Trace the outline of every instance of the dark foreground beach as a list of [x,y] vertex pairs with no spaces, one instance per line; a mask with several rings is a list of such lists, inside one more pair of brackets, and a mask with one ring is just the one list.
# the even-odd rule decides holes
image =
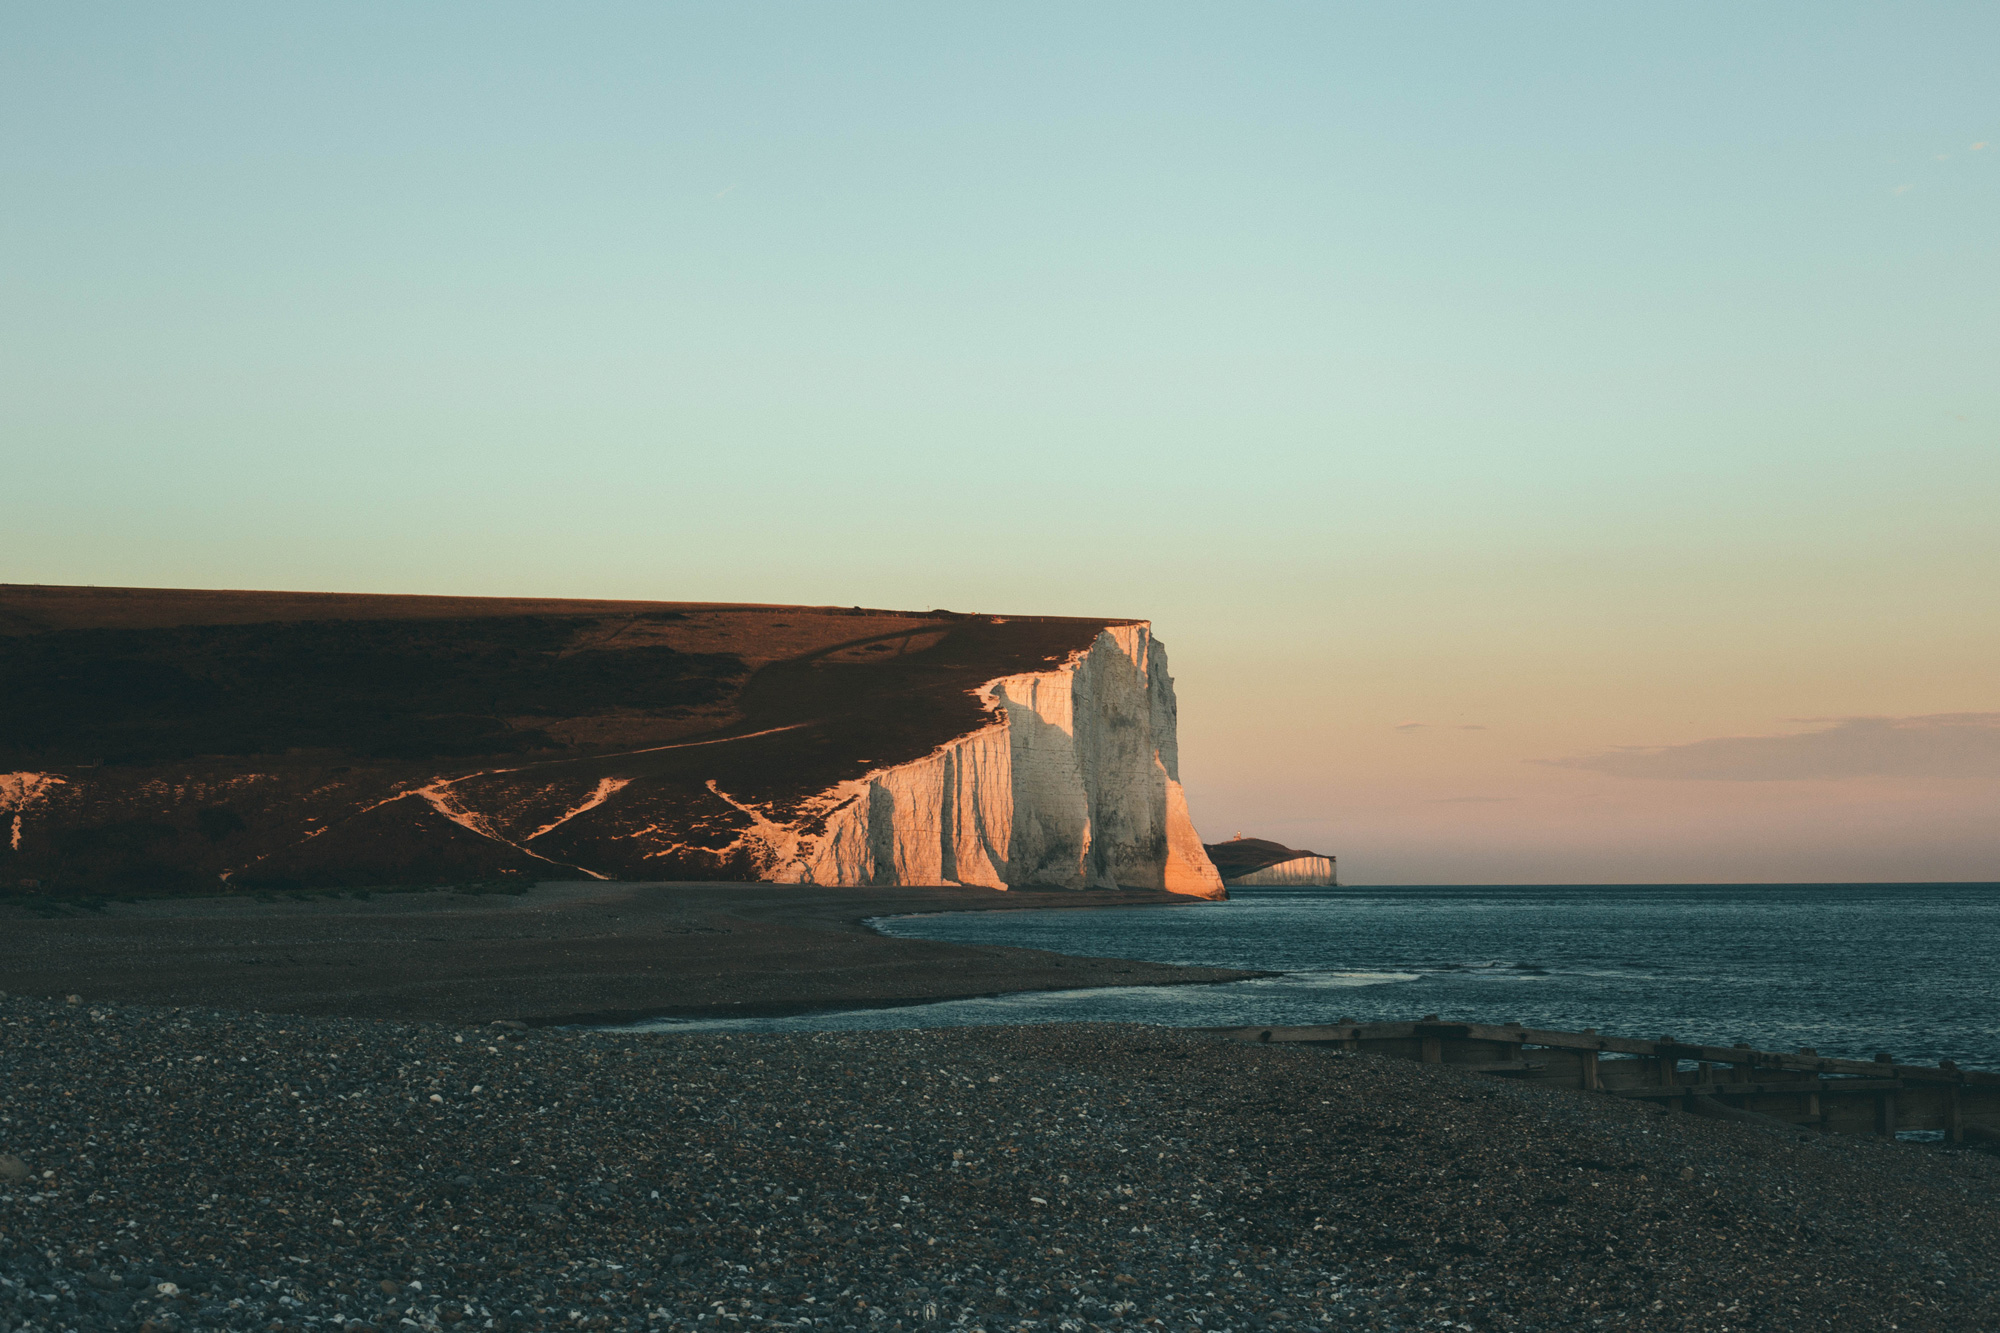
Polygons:
[[128,904],[51,916],[0,908],[0,1161],[0,1330],[334,1330],[736,1327],[1042,1329],[2000,1329],[2000,1158],[1928,1145],[1773,1134],[1581,1094],[1535,1092],[1440,1068],[1136,1026],[1061,1026],[746,1036],[587,1031],[524,1024],[582,1015],[771,1012],[1060,986],[1219,980],[1245,974],[878,937],[861,923],[875,913],[957,907],[1138,902],[1145,896],[551,885],[521,897],[430,894],[254,903]]
[[0,990],[50,997],[82,992],[93,999],[355,1017],[553,1023],[663,1016],[748,1016],[958,998],[1015,991],[1227,981],[1263,974],[1018,949],[887,939],[865,926],[869,917],[915,912],[1184,905],[1191,900],[1166,893],[904,888],[837,889],[763,884],[643,884],[584,882],[545,884],[519,893],[423,892],[270,895],[43,906],[40,913],[0,902]]
[[2000,1159],[1912,1144],[1782,1136],[1578,1094],[1537,1093],[1434,1067],[1145,1028],[1096,1026],[758,1036],[594,1034],[14,999],[0,1005],[0,1154],[0,1299],[0,1327],[307,1330],[807,1327],[867,1329],[1989,1329],[2000,1327]]

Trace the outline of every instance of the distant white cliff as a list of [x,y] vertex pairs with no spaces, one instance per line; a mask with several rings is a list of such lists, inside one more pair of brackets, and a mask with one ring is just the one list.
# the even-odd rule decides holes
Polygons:
[[1179,777],[1175,696],[1164,650],[1144,622],[1109,627],[1057,669],[997,678],[980,689],[994,720],[983,729],[949,742],[925,758],[842,784],[814,802],[809,814],[825,816],[822,832],[801,833],[817,819],[780,825],[742,806],[757,822],[744,841],[761,844],[769,880],[828,885],[937,885],[1149,888],[1213,899],[1227,893],[1189,818]]
[[1269,865],[1228,880],[1227,884],[1247,886],[1329,887],[1338,884],[1335,857],[1307,854]]

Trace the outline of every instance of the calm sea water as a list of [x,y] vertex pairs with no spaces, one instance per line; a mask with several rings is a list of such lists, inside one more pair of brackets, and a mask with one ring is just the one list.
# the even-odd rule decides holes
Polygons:
[[1275,971],[1277,977],[1233,984],[1071,991],[760,1020],[646,1024],[655,1030],[813,1030],[1106,1020],[1185,1026],[1399,1020],[1427,1014],[1555,1028],[1787,1049],[1813,1045],[1823,1054],[1865,1058],[1881,1050],[1916,1063],[1951,1058],[1971,1067],[2000,1069],[2000,885],[1467,887],[1235,890],[1231,902],[1146,909],[1018,911],[888,918],[875,923],[886,934],[952,942],[1033,947],[1071,954]]

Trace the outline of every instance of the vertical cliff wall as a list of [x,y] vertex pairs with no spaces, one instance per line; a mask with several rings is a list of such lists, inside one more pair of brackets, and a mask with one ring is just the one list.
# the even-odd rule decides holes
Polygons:
[[943,745],[929,756],[846,783],[826,795],[812,822],[824,827],[814,835],[764,821],[746,837],[767,849],[769,879],[830,885],[955,884],[983,886],[1140,887],[1204,897],[1226,894],[1192,824],[1179,778],[1176,702],[1165,651],[1145,623],[1109,626],[1058,669],[1005,676],[987,682],[979,694],[992,715],[990,726]]

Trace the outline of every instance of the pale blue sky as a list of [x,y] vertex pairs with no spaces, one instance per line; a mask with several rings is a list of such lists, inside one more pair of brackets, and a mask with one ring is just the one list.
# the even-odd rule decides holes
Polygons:
[[[1689,839],[1707,782],[1648,784],[1536,760],[1793,730],[1792,718],[1997,712],[2000,255],[2000,9],[1978,5],[1543,6],[369,5],[178,5],[9,6],[0,72],[0,579],[22,581],[754,600],[1152,616],[1181,674],[1193,812],[1211,833],[1244,825],[1346,854],[1357,878],[1785,878],[1832,874],[1824,812],[1858,799],[1851,783],[1817,803],[1788,783],[1762,825]],[[1897,844],[1905,878],[2000,877],[1993,786],[1960,780],[1922,808],[1955,831]],[[1476,714],[1512,747],[1490,756],[1400,751],[1399,722]],[[1592,782],[1632,810],[1625,824],[1570,813]]]

